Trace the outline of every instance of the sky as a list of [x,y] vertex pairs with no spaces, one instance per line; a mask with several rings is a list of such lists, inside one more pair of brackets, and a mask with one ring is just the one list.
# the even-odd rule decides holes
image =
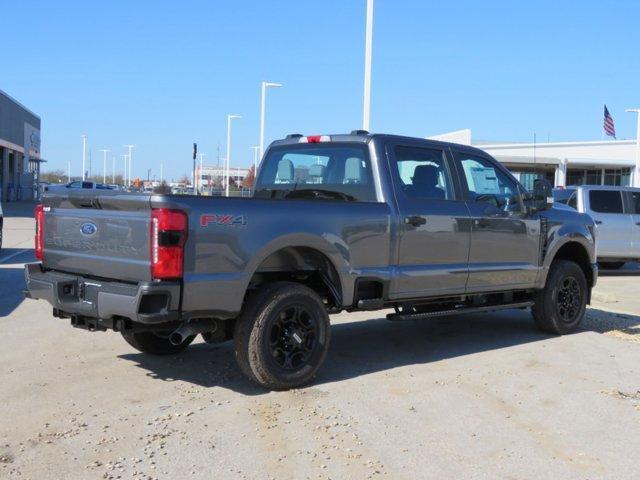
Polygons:
[[[73,175],[81,175],[82,134],[87,134],[95,173],[101,173],[101,148],[109,148],[117,158],[117,171],[123,171],[124,144],[134,144],[134,177],[159,176],[162,162],[167,180],[190,173],[192,142],[197,142],[206,164],[216,164],[218,146],[223,159],[226,149],[226,115],[231,113],[243,116],[233,122],[231,160],[233,166],[250,166],[259,137],[260,84],[262,80],[284,83],[284,87],[267,91],[266,143],[290,133],[315,134],[347,132],[361,127],[364,58],[365,0],[286,1],[226,0],[163,2],[146,0],[97,2],[0,0],[3,30],[0,41],[0,88],[42,117],[42,157],[49,161],[44,170],[65,169],[70,160]],[[635,138],[635,117],[624,109],[640,106],[640,1],[542,1],[530,2],[459,0],[452,2],[421,0],[375,0],[373,43],[371,131],[423,137],[465,128],[472,129],[474,141],[532,141],[535,132],[539,141],[601,140],[605,102],[616,123],[618,138]]]

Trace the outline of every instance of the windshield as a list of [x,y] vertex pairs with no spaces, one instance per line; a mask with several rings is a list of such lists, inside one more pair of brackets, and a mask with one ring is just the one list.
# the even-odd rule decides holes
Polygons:
[[376,201],[371,169],[366,147],[361,144],[328,144],[324,145],[310,144],[277,147],[270,149],[262,165],[254,196],[260,198],[307,199],[345,201]]

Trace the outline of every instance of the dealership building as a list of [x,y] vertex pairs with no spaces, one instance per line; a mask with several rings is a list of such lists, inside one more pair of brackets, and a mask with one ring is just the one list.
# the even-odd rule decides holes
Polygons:
[[11,201],[33,199],[35,192],[35,187],[39,179],[40,165],[43,161],[40,157],[40,138],[41,118],[4,92],[0,89],[0,201],[6,202]]
[[521,182],[526,188],[531,189],[536,178],[544,177],[558,187],[577,185],[605,185],[640,186],[640,165],[636,167],[636,161],[640,161],[636,140],[612,140],[569,142],[525,143],[503,142],[480,142],[472,141],[472,131],[467,129],[435,136],[428,138],[470,145],[482,149],[504,164]]

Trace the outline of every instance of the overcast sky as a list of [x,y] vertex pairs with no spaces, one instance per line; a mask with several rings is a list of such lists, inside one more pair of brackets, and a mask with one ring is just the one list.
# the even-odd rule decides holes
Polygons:
[[[365,0],[285,1],[123,1],[93,2],[0,0],[2,27],[0,46],[0,88],[42,116],[42,155],[50,161],[46,169],[64,168],[70,159],[74,176],[81,174],[81,134],[87,133],[95,165],[101,148],[112,148],[122,171],[123,144],[134,143],[134,176],[146,177],[148,167],[157,175],[162,160],[167,178],[177,178],[190,170],[191,143],[197,141],[207,164],[215,164],[217,146],[225,156],[227,112],[243,115],[233,126],[232,165],[252,165],[252,146],[258,143],[260,81],[266,80],[284,83],[286,87],[268,92],[267,141],[295,132],[313,134],[350,131],[361,126]],[[371,131],[424,136],[470,127],[476,140],[530,141],[535,131],[539,141],[596,140],[602,138],[602,109],[605,102],[615,120],[619,139],[635,137],[635,119],[623,109],[640,106],[640,4],[639,0],[562,2],[375,0]]]

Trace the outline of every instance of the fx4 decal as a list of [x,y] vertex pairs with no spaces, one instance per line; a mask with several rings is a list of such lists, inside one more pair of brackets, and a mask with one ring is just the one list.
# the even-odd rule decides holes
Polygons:
[[238,226],[247,224],[247,220],[245,215],[214,214],[202,214],[200,217],[200,227],[206,227],[212,224],[215,225]]

